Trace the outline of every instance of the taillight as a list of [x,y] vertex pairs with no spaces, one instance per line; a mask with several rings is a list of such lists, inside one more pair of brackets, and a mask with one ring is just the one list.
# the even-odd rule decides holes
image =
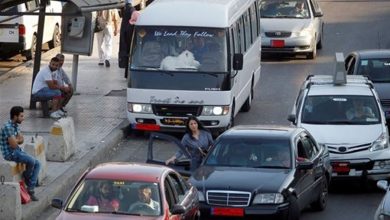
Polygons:
[[22,25],[19,25],[19,36],[21,36],[25,35],[26,30],[24,25],[20,24]]

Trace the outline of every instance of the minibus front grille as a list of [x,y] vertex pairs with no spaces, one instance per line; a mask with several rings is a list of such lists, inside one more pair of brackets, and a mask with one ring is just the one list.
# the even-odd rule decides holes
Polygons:
[[189,115],[198,116],[201,114],[202,110],[202,106],[184,105],[166,105],[154,104],[153,106],[152,104],[153,112],[154,114],[158,116],[180,117],[188,117]]

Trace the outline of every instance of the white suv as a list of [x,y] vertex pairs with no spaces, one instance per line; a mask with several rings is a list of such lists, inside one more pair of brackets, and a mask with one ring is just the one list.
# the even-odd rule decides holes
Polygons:
[[299,127],[307,129],[314,137],[318,143],[326,146],[330,153],[330,157],[333,168],[332,178],[346,178],[357,177],[365,179],[374,180],[385,179],[390,177],[390,160],[389,137],[384,113],[381,107],[379,99],[371,81],[362,76],[350,75],[346,76],[343,66],[343,57],[339,54],[336,58],[338,62],[335,75],[309,75],[300,90],[291,114],[289,115],[288,120]]

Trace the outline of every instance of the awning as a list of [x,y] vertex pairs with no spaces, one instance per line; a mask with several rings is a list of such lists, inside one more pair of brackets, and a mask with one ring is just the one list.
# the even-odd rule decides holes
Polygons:
[[[78,6],[80,8],[81,12],[87,12],[100,10],[116,8],[120,8],[124,6],[125,2],[125,0],[57,0],[65,3],[67,2],[71,2]],[[31,1],[36,1],[34,0],[0,0],[0,11],[9,7],[15,6],[19,4],[24,3]]]

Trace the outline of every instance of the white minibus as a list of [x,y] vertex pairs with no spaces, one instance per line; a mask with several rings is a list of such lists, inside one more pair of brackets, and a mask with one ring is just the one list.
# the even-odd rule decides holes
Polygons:
[[136,23],[130,52],[129,75],[128,79],[127,98],[128,105],[127,114],[131,127],[136,130],[169,131],[184,131],[185,119],[190,115],[196,116],[205,127],[217,133],[224,131],[234,125],[234,119],[239,111],[249,111],[254,95],[254,90],[260,78],[261,45],[260,30],[260,0],[216,0],[210,1],[188,0],[159,0],[152,3],[142,11]]
[[[10,55],[16,53],[21,53],[26,56],[27,59],[32,59],[35,51],[37,40],[38,19],[38,15],[4,15],[0,17],[0,58],[5,58]],[[43,39],[43,43],[49,43],[49,48],[60,46],[61,40],[60,28],[61,22],[61,16],[46,16],[45,19]],[[29,12],[34,12],[38,13],[39,1],[26,1],[28,2],[4,9],[2,12],[6,13]],[[62,3],[58,1],[50,1],[46,7],[46,13],[62,13]]]

